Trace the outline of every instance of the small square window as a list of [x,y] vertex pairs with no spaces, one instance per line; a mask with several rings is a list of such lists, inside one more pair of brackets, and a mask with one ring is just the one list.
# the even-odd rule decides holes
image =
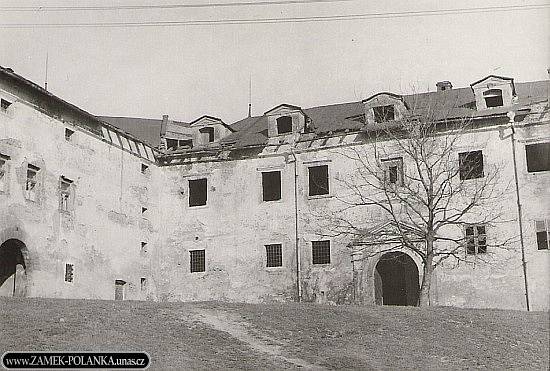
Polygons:
[[395,120],[395,113],[394,106],[392,105],[384,105],[386,106],[381,106],[373,107],[373,111],[374,117],[375,122],[380,123],[388,121],[392,121]]
[[64,281],[67,282],[72,283],[74,280],[74,265],[69,263],[68,263],[66,264],[65,265],[65,270]]
[[503,106],[503,101],[502,90],[500,89],[492,89],[485,91],[483,94],[487,108],[499,107]]
[[277,126],[277,134],[280,135],[285,134],[292,133],[292,117],[288,116],[284,116],[277,118],[276,122]]
[[190,253],[190,271],[191,273],[198,272],[205,272],[205,250],[191,250]]
[[525,146],[526,154],[527,168],[528,172],[533,172],[550,171],[550,142],[545,143],[541,143],[531,144]]
[[266,249],[266,255],[267,261],[266,266],[269,267],[281,267],[282,265],[282,245],[280,244],[271,244],[269,245],[265,245]]
[[476,151],[459,153],[459,172],[460,180],[466,180],[471,179],[480,178],[484,177],[484,173],[483,154],[481,150]]
[[166,138],[166,146],[168,150],[174,150],[178,148],[178,140],[176,139]]
[[190,207],[206,205],[207,201],[207,181],[206,177],[201,179],[189,180],[189,205]]
[[536,220],[535,224],[537,243],[537,250],[550,250],[550,220]]
[[309,167],[309,196],[324,195],[329,194],[329,186],[328,169],[328,165],[322,165],[320,166],[315,166]]
[[0,108],[3,110],[7,110],[7,109],[12,103],[7,100],[6,100],[2,98],[1,100],[0,98]]
[[281,199],[281,171],[271,171],[269,172],[262,172],[263,201],[275,201]]
[[65,140],[67,141],[71,141],[72,138],[75,132],[75,131],[72,130],[68,128],[65,128]]
[[205,143],[210,143],[215,141],[215,131],[213,127],[206,127],[199,129],[199,133],[200,132],[203,139],[202,142]]
[[331,260],[330,255],[330,240],[325,240],[323,241],[312,241],[312,256],[313,264],[330,264]]
[[487,248],[486,229],[484,225],[469,225],[465,227],[466,243],[466,250],[467,254],[481,254],[487,252]]

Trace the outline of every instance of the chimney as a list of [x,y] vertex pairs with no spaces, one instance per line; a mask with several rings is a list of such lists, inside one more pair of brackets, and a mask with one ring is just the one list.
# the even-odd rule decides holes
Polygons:
[[451,90],[452,88],[452,83],[449,81],[441,81],[436,83],[437,91],[442,91]]
[[161,125],[160,134],[161,137],[164,137],[166,133],[168,121],[169,120],[169,116],[167,115],[163,115],[162,117],[162,121]]

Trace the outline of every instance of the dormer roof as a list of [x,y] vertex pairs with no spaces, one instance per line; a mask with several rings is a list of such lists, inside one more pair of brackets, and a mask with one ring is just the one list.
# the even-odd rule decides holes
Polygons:
[[516,95],[514,80],[513,78],[495,75],[491,74],[477,81],[473,82],[470,86],[473,90],[480,85],[486,85],[487,89],[491,89],[492,88],[497,87],[498,82],[502,82],[506,81],[507,83],[511,83],[512,89],[512,95]]
[[288,104],[279,104],[279,105],[265,112],[264,115],[274,115],[290,111],[299,111],[303,112],[301,107]]

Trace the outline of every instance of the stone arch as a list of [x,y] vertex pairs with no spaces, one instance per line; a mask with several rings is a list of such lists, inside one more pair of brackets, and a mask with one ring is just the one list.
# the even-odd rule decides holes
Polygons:
[[21,240],[12,238],[4,241],[0,246],[0,293],[4,296],[16,296],[23,297],[27,295],[27,276],[26,272],[28,259],[27,249],[25,244]]
[[379,259],[375,267],[374,277],[375,295],[375,304],[407,306],[417,306],[419,302],[419,296],[420,290],[418,269],[413,259],[403,252],[397,251],[385,252]]

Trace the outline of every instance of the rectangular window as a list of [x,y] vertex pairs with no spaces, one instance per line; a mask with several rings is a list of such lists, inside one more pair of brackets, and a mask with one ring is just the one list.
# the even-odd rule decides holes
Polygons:
[[65,270],[64,281],[67,282],[72,283],[74,280],[74,265],[69,263],[68,263],[66,264],[65,265]]
[[481,254],[487,252],[486,229],[484,225],[469,225],[465,227],[466,243],[466,248],[467,254]]
[[283,116],[276,119],[277,126],[277,131],[278,135],[292,133],[292,117],[288,116]]
[[280,244],[271,244],[269,245],[265,245],[266,249],[266,253],[267,261],[266,266],[269,267],[281,267],[282,265],[282,245]]
[[309,196],[324,195],[329,194],[329,186],[328,169],[328,165],[322,165],[320,166],[315,166],[309,167]]
[[539,220],[535,221],[535,225],[537,241],[537,250],[550,250],[550,220]]
[[178,146],[181,147],[191,147],[193,146],[193,142],[190,138],[189,140],[179,140],[178,142]]
[[205,250],[191,250],[190,253],[190,271],[191,273],[198,272],[205,272]]
[[168,150],[175,150],[177,147],[178,149],[178,141],[177,139],[173,139],[167,138],[166,141],[166,146]]
[[0,154],[0,192],[3,192],[7,190],[8,184],[8,162],[10,159],[10,157],[6,155]]
[[141,244],[140,253],[142,256],[146,255],[147,251],[147,244],[148,246],[147,242],[143,242],[142,240]]
[[395,115],[394,106],[392,105],[387,105],[383,106],[373,107],[374,118],[375,122],[380,123],[387,121],[390,121],[395,120]]
[[465,180],[479,178],[485,177],[484,176],[483,157],[482,150],[459,153],[459,170],[460,180]]
[[73,182],[73,181],[69,179],[62,176],[60,178],[60,210],[63,211],[69,211],[71,210],[72,198],[71,192],[72,188],[71,186]]
[[140,282],[140,287],[142,292],[145,291],[146,291],[147,287],[147,281],[145,277],[141,277]]
[[530,144],[525,146],[528,172],[550,171],[550,142],[546,143],[542,143]]
[[206,205],[207,201],[207,181],[206,177],[201,179],[189,180],[189,205],[190,207]]
[[7,110],[7,109],[12,103],[4,99],[0,99],[0,108],[3,110]]
[[386,184],[402,186],[403,184],[403,160],[400,156],[399,158],[389,159],[382,160],[382,164],[384,171],[384,180]]
[[262,172],[263,201],[275,201],[281,199],[281,171],[271,171],[269,172]]
[[123,280],[117,280],[119,279],[115,280],[115,300],[120,300],[120,301],[124,300],[124,288],[126,284],[127,283]]
[[330,256],[330,240],[325,240],[323,241],[312,241],[312,252],[313,264],[330,264],[331,261]]
[[65,139],[66,141],[70,141],[75,132],[75,131],[72,130],[68,128],[65,128]]
[[27,175],[25,187],[25,197],[29,200],[36,201],[36,197],[38,180],[38,175],[40,168],[31,164],[28,164],[27,171]]

